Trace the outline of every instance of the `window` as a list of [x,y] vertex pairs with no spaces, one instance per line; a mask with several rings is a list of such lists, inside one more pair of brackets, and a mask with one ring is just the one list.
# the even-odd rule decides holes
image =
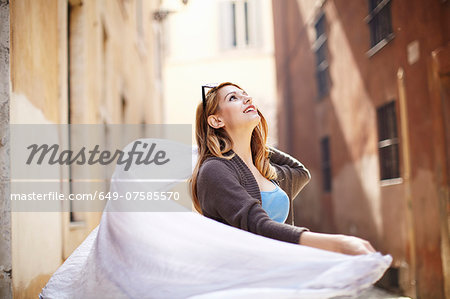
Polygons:
[[315,25],[316,36],[316,40],[313,47],[315,52],[316,60],[316,74],[318,97],[319,99],[323,97],[328,94],[329,88],[328,84],[329,80],[329,73],[327,57],[327,48],[326,25],[326,21],[325,14],[322,14],[317,21]]
[[237,46],[237,27],[236,8],[236,3],[232,2],[234,3],[231,3],[231,15],[232,33],[232,46],[235,47]]
[[121,118],[122,124],[126,124],[127,122],[127,107],[128,101],[125,95],[123,94],[122,93],[120,97],[121,113]]
[[381,180],[393,179],[394,178],[399,178],[400,174],[399,169],[399,150],[397,128],[395,101],[394,101],[382,106],[377,109],[378,131],[378,140],[380,167],[380,176]]
[[371,41],[370,47],[373,48],[378,45],[380,48],[393,38],[393,34],[391,20],[391,11],[390,13],[391,0],[369,0],[369,14],[366,19],[370,29]]
[[323,189],[326,193],[331,191],[332,184],[331,169],[331,163],[329,145],[329,137],[323,137],[320,142],[321,149],[322,165],[323,185]]
[[260,19],[258,0],[235,0],[233,1],[228,1],[222,2],[220,12],[221,16],[220,21],[220,27],[222,31],[221,38],[223,50],[248,48],[252,47],[259,46],[260,38],[259,39],[260,34],[259,29],[262,27],[258,23]]
[[[76,110],[78,100],[76,91],[83,77],[81,69],[76,67],[83,60],[83,56],[79,54],[79,46],[83,36],[82,28],[83,12],[80,2],[73,5],[69,2],[67,6],[67,68],[68,72],[67,77],[68,82],[67,87],[67,109],[68,124],[72,124],[80,122],[79,116],[77,119],[77,112],[80,110]],[[75,201],[69,201],[69,220],[71,225],[82,225],[85,218],[82,212],[79,211],[80,204]],[[69,180],[67,188],[69,193],[73,194],[78,192],[77,187],[74,183],[74,179],[76,179],[76,165],[68,164],[68,176]],[[70,126],[68,128],[68,145],[70,149],[74,143],[76,136],[73,132]]]

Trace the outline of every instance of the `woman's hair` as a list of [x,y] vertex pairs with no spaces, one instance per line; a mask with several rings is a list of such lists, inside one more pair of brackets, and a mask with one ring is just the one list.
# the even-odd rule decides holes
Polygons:
[[[198,148],[198,158],[197,163],[194,169],[193,174],[189,181],[193,204],[195,209],[200,213],[202,213],[201,207],[197,195],[197,181],[200,168],[204,161],[209,157],[219,157],[227,159],[231,159],[235,155],[223,155],[231,150],[233,146],[233,142],[231,138],[227,133],[224,128],[220,128],[216,129],[210,126],[207,121],[209,115],[215,114],[219,108],[219,103],[218,92],[220,88],[230,85],[234,86],[242,90],[242,88],[233,83],[225,82],[209,90],[206,96],[206,106],[202,103],[198,104],[196,111],[196,140]],[[260,121],[253,131],[251,139],[251,150],[254,163],[256,167],[264,177],[271,180],[277,177],[275,168],[269,164],[269,156],[270,150],[266,144],[268,132],[268,125],[262,113],[258,110]]]

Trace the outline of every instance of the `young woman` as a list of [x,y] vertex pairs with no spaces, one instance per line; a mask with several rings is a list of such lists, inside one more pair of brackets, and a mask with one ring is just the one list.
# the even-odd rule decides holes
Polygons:
[[196,210],[205,216],[223,223],[260,235],[279,240],[347,254],[357,255],[375,252],[369,242],[356,237],[316,233],[312,232],[305,228],[284,223],[289,216],[293,220],[292,201],[310,179],[309,171],[296,159],[266,144],[268,128],[265,118],[253,103],[253,99],[238,85],[226,82],[211,88],[198,106],[196,116],[196,139],[198,147],[198,161],[191,180],[192,197]]
[[[198,155],[193,150],[193,157],[200,159],[192,176],[193,197],[196,207],[205,217],[188,209],[183,212],[149,212],[130,210],[129,201],[109,201],[99,225],[54,274],[40,294],[40,298],[188,298],[192,299],[233,298],[332,298],[357,295],[380,278],[392,262],[392,257],[375,252],[365,240],[346,236],[318,234],[284,223],[290,209],[290,201],[309,180],[309,173],[300,162],[281,152],[266,146],[267,125],[261,113],[253,106],[252,99],[237,85],[225,83],[211,90],[197,111],[197,131]],[[185,179],[192,175],[191,165],[185,168],[171,158],[171,162],[159,166],[137,164],[126,170],[124,165],[117,165],[111,180],[110,191],[124,198],[130,193],[170,191],[174,184],[165,180],[149,183],[149,174],[171,172],[176,178]],[[157,143],[173,154],[186,150],[191,154],[192,148],[176,141],[149,138],[140,143]],[[133,141],[124,148],[122,152],[129,152],[135,146]],[[331,250],[354,254],[369,253],[355,256],[333,252]]]

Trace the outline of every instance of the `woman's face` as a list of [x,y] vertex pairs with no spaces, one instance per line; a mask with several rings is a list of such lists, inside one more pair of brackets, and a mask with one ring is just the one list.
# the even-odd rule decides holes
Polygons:
[[253,104],[252,98],[244,91],[233,85],[228,85],[221,88],[218,92],[219,108],[215,115],[220,121],[221,127],[231,131],[248,128],[252,130],[258,125],[260,118],[256,108]]

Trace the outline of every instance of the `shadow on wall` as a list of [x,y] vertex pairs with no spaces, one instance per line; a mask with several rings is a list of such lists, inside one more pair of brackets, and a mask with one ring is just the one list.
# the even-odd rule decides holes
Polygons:
[[[405,89],[408,105],[410,145],[412,171],[411,175],[412,209],[413,228],[415,237],[417,297],[440,298],[443,294],[443,283],[439,221],[438,186],[433,168],[436,164],[432,146],[438,146],[433,138],[432,129],[432,101],[424,106],[424,99],[430,99],[427,71],[430,66],[427,58],[433,50],[443,45],[442,30],[438,21],[442,16],[443,4],[438,1],[428,3],[425,11],[423,1],[391,2],[392,25],[395,36],[380,52],[369,58],[366,54],[369,44],[369,31],[367,26],[362,26],[360,19],[353,15],[367,16],[367,8],[355,2],[337,0],[329,3],[334,10],[341,25],[355,64],[374,109],[387,101],[399,99],[397,79],[397,72],[401,66],[405,71]],[[381,187],[380,209],[382,220],[382,239],[384,248],[394,254],[397,266],[408,260],[409,243],[407,233],[406,211],[407,211],[404,191],[405,185]],[[406,50],[410,42],[415,40],[420,42],[421,58],[413,64],[409,63]]]
[[[341,1],[327,2],[324,8],[326,17],[330,16],[326,31],[329,49],[326,53],[330,74],[328,85],[330,93],[319,100],[317,94],[315,38],[309,38],[308,31],[313,30],[316,19],[308,17],[305,21],[298,1],[290,0],[282,3],[273,2],[276,33],[277,84],[283,101],[279,114],[280,124],[280,132],[286,132],[286,136],[280,135],[280,143],[286,146],[292,155],[299,158],[311,171],[312,179],[295,201],[296,224],[318,231],[356,235],[369,240],[378,250],[392,254],[399,264],[404,259],[406,247],[405,205],[401,186],[380,188],[376,112],[377,103],[369,95],[382,96],[364,83],[370,82],[371,75],[365,50],[369,44],[369,34],[368,29],[362,18],[356,18],[348,14],[354,12],[360,4]],[[329,193],[323,191],[323,179],[320,140],[327,135],[330,139],[330,153],[333,190]],[[344,57],[352,65],[345,65],[345,61],[335,58],[332,53],[341,53],[347,49],[349,54]],[[393,76],[391,84],[396,94],[396,66],[390,63]],[[338,34],[343,34],[345,38],[338,42],[336,39]],[[351,71],[351,76],[343,76],[341,71]],[[289,138],[293,148],[289,148]],[[368,11],[360,12],[365,16]],[[392,196],[384,197],[388,192]]]

